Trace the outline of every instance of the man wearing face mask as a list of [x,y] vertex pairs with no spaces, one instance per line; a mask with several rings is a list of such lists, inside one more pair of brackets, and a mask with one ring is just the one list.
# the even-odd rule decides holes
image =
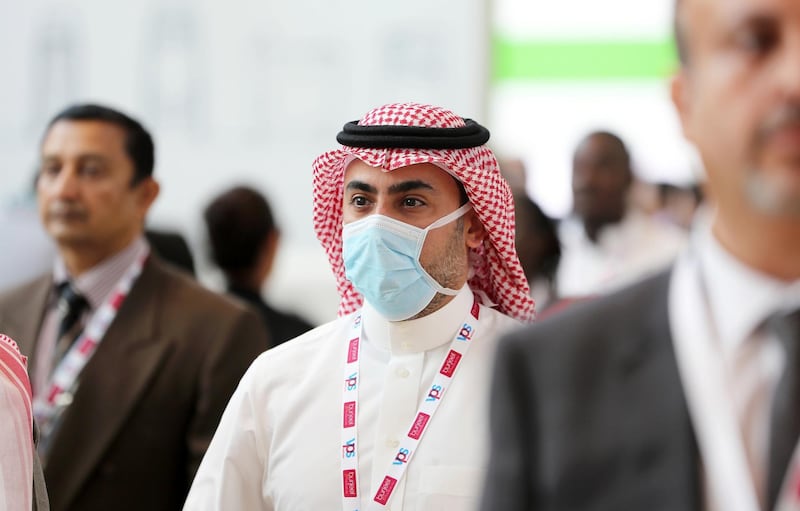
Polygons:
[[254,362],[231,400],[192,487],[185,509],[293,510],[298,509],[472,509],[476,506],[486,458],[486,387],[496,336],[533,317],[533,302],[514,248],[513,199],[492,152],[485,146],[488,130],[441,107],[409,103],[385,105],[368,112],[360,121],[348,123],[337,139],[344,147],[318,156],[314,164],[314,228],[332,264],[341,298],[340,317],[266,353]]

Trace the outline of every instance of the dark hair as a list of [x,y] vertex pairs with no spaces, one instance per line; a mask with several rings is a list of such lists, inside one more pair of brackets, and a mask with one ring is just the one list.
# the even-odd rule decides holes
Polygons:
[[623,159],[623,163],[630,168],[631,162],[631,157],[625,142],[617,135],[609,131],[601,130],[591,132],[582,139],[578,146],[579,148],[585,142],[593,138],[600,138],[609,141],[619,152]]
[[125,131],[125,140],[124,147],[134,166],[134,174],[131,185],[135,185],[147,178],[152,176],[155,162],[155,154],[154,144],[151,136],[145,128],[137,121],[121,112],[105,106],[94,104],[78,104],[69,107],[58,113],[48,124],[46,132],[58,121],[102,121],[118,126]]
[[254,189],[243,186],[237,186],[217,196],[205,209],[204,218],[208,232],[213,260],[223,271],[236,271],[249,269],[256,263],[260,248],[271,232],[276,230],[271,209],[265,197]]
[[531,261],[521,261],[528,277],[532,277],[531,273],[535,270],[538,274],[543,276],[551,282],[555,279],[557,269],[562,255],[561,245],[558,235],[556,221],[543,212],[539,205],[522,192],[516,192],[513,196],[515,208],[516,226],[518,231],[517,242],[520,243],[524,242],[524,237],[537,237],[546,248],[540,263],[540,267],[535,269],[527,267]]

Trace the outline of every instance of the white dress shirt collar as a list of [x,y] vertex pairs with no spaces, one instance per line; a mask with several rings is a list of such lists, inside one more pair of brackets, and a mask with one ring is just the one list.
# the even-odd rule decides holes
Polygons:
[[454,298],[440,309],[420,319],[393,322],[387,320],[371,306],[365,302],[362,311],[363,327],[366,339],[378,349],[389,352],[393,355],[425,352],[450,342],[473,304],[473,294],[469,287],[465,284]]
[[722,349],[729,354],[740,346],[759,326],[769,316],[779,310],[800,306],[800,281],[786,283],[762,273],[746,265],[725,249],[713,234],[711,227],[711,214],[698,220],[694,234],[709,307]]
[[71,279],[75,287],[88,301],[92,310],[97,309],[111,292],[128,269],[149,247],[148,243],[144,237],[140,236],[118,253],[106,259],[76,278],[71,277],[62,258],[58,256],[55,262],[53,274],[53,280],[56,285]]

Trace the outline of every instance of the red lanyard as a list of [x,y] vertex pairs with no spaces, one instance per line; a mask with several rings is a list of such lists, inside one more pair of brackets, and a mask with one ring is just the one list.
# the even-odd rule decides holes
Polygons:
[[42,434],[46,438],[53,430],[61,413],[71,402],[79,375],[95,352],[105,333],[140,273],[149,254],[149,250],[145,250],[143,254],[129,267],[112,292],[109,299],[92,315],[83,331],[56,367],[47,385],[47,392],[40,395],[34,400],[33,411]]

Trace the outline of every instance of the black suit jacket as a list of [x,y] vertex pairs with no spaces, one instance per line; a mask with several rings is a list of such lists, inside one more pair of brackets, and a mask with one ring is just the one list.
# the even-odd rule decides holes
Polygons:
[[559,314],[504,338],[499,346],[491,397],[491,456],[482,510],[613,511],[699,511],[702,503],[698,452],[670,335],[667,307],[670,272],[665,272],[615,294],[575,305]]
[[235,286],[229,286],[228,292],[247,303],[260,313],[274,345],[278,345],[299,336],[313,328],[311,324],[295,314],[291,314],[277,310],[272,307],[264,301],[260,294],[247,289]]
[[[268,348],[268,338],[259,315],[247,307],[202,288],[190,278],[151,256],[89,363],[81,374],[81,383],[53,441],[44,472],[52,510],[126,510],[171,511],[180,510],[195,472],[211,439],[226,403],[244,372],[256,355]],[[0,330],[13,335],[25,355],[35,355],[35,344],[52,279],[49,274],[32,283],[0,295]]]

